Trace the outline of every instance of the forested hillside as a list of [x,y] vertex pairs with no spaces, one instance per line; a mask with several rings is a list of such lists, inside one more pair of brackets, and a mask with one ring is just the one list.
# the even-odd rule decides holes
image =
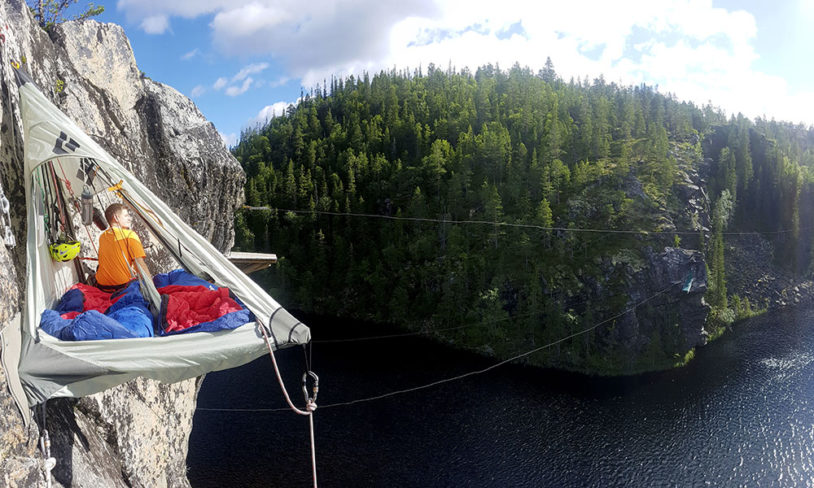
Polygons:
[[[340,79],[313,91],[286,114],[243,134],[233,151],[247,173],[246,204],[272,210],[246,210],[237,217],[237,245],[240,249],[274,252],[281,256],[279,268],[261,277],[289,306],[327,315],[394,323],[433,334],[462,346],[504,357],[560,338],[614,316],[631,305],[630,284],[665,247],[701,250],[710,269],[706,299],[714,308],[706,330],[712,335],[745,307],[727,293],[724,250],[728,232],[759,232],[775,245],[774,261],[801,276],[810,272],[812,230],[799,222],[811,220],[814,129],[782,123],[727,116],[711,106],[698,107],[646,86],[620,86],[601,79],[561,81],[550,62],[538,73],[516,66],[507,71],[491,66],[459,73],[431,66],[424,72],[383,72],[371,77]],[[632,352],[612,323],[528,358],[532,363],[604,373],[630,372],[682,363],[693,346],[680,338],[680,314],[670,312],[671,327],[648,329],[646,340]]]

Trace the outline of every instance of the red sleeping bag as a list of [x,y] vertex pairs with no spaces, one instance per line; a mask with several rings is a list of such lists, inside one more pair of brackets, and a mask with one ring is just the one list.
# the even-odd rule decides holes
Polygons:
[[192,286],[171,285],[157,289],[166,301],[166,313],[164,317],[165,323],[164,332],[171,332],[183,330],[194,326],[198,324],[212,321],[229,313],[242,310],[241,306],[229,296],[229,288],[219,288],[215,290],[211,290],[203,286]]
[[95,287],[89,285],[78,283],[72,287],[62,300],[63,306],[73,310],[61,314],[62,318],[72,320],[81,313],[91,310],[95,310],[103,314],[107,311],[109,307],[118,301],[123,295],[119,294],[115,298],[111,299],[111,293],[105,292]]

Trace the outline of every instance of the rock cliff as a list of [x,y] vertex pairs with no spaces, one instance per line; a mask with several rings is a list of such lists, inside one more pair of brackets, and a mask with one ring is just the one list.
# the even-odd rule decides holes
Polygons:
[[[220,140],[219,134],[190,101],[174,89],[141,75],[128,40],[120,26],[92,21],[67,22],[48,34],[34,23],[23,0],[0,1],[0,31],[3,35],[0,73],[0,187],[10,202],[11,227],[18,246],[11,248],[0,246],[0,322],[4,325],[20,310],[25,272],[25,212],[22,167],[21,125],[12,62],[20,62],[47,96],[90,135],[198,231],[223,251],[233,246],[233,211],[242,203],[243,171]],[[185,462],[198,384],[196,379],[170,385],[139,379],[85,399],[49,401],[47,423],[57,464],[53,472],[56,485],[83,487],[188,487]],[[0,371],[0,485],[14,487],[44,486],[43,460],[36,447],[42,420],[25,427],[7,391],[5,372]],[[166,272],[170,258],[155,247],[147,250],[152,270]]]

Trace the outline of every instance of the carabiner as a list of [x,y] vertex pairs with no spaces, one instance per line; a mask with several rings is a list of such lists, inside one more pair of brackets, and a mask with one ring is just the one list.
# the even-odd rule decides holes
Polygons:
[[[304,395],[305,400],[307,404],[312,404],[316,405],[319,387],[319,378],[314,372],[309,370],[303,374],[303,387],[302,387]],[[314,383],[312,390],[313,394],[313,397],[309,397],[307,385],[308,378],[309,376],[313,379]]]

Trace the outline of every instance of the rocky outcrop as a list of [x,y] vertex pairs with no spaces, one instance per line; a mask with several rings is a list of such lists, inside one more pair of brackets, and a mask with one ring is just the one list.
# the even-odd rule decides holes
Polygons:
[[[601,317],[601,326],[592,330],[593,344],[586,338],[584,349],[572,347],[554,355],[551,365],[596,374],[631,374],[652,370],[666,369],[685,362],[694,348],[706,344],[708,337],[705,327],[710,308],[703,298],[707,288],[707,271],[703,252],[699,250],[708,236],[710,224],[709,201],[699,169],[704,167],[693,148],[676,144],[671,152],[677,163],[677,172],[670,196],[658,202],[644,191],[642,184],[633,172],[624,179],[622,187],[627,198],[644,204],[651,212],[648,216],[661,234],[647,236],[647,240],[633,240],[628,247],[619,248],[609,258],[602,258],[599,276],[582,276],[580,291],[565,299],[565,308],[576,317]],[[585,215],[586,209],[576,209],[574,215]],[[690,289],[683,290],[691,280]]]
[[[702,252],[678,248],[667,247],[660,253],[647,252],[647,265],[633,276],[626,289],[630,306],[641,304],[632,312],[624,315],[618,322],[617,330],[619,342],[638,358],[649,359],[646,351],[658,340],[660,348],[670,343],[669,349],[682,356],[694,347],[705,344],[707,335],[704,329],[709,307],[702,298],[707,289],[707,279],[705,262]],[[648,369],[646,364],[635,369]],[[683,291],[689,282],[689,290]]]
[[[142,76],[122,27],[93,21],[71,22],[58,26],[50,35],[34,24],[23,0],[7,0],[0,4],[0,24],[4,38],[0,68],[0,185],[11,203],[12,229],[19,245],[13,248],[0,247],[0,319],[4,325],[19,311],[24,289],[25,265],[25,212],[22,168],[21,124],[11,60],[20,62],[48,97],[200,233],[224,251],[233,246],[233,210],[242,203],[243,170],[224,146],[214,126],[206,120],[191,101],[172,88]],[[166,386],[149,380],[137,380],[85,399],[49,401],[47,420],[57,464],[53,474],[57,485],[85,487],[181,487],[188,486],[185,463],[197,387],[196,379]],[[42,422],[25,427],[7,392],[5,373],[0,368],[0,485],[15,487],[44,485],[42,456],[37,453],[37,441]],[[147,250],[152,270],[165,271],[173,266],[169,255],[155,246]]]
[[748,299],[752,309],[776,309],[791,306],[801,306],[814,304],[814,282],[794,274],[791,270],[785,269],[776,263],[774,256],[774,245],[761,234],[751,233],[749,234],[727,236],[725,242],[725,260],[727,269],[732,271],[727,273],[727,288],[729,293],[738,295],[741,300]]

